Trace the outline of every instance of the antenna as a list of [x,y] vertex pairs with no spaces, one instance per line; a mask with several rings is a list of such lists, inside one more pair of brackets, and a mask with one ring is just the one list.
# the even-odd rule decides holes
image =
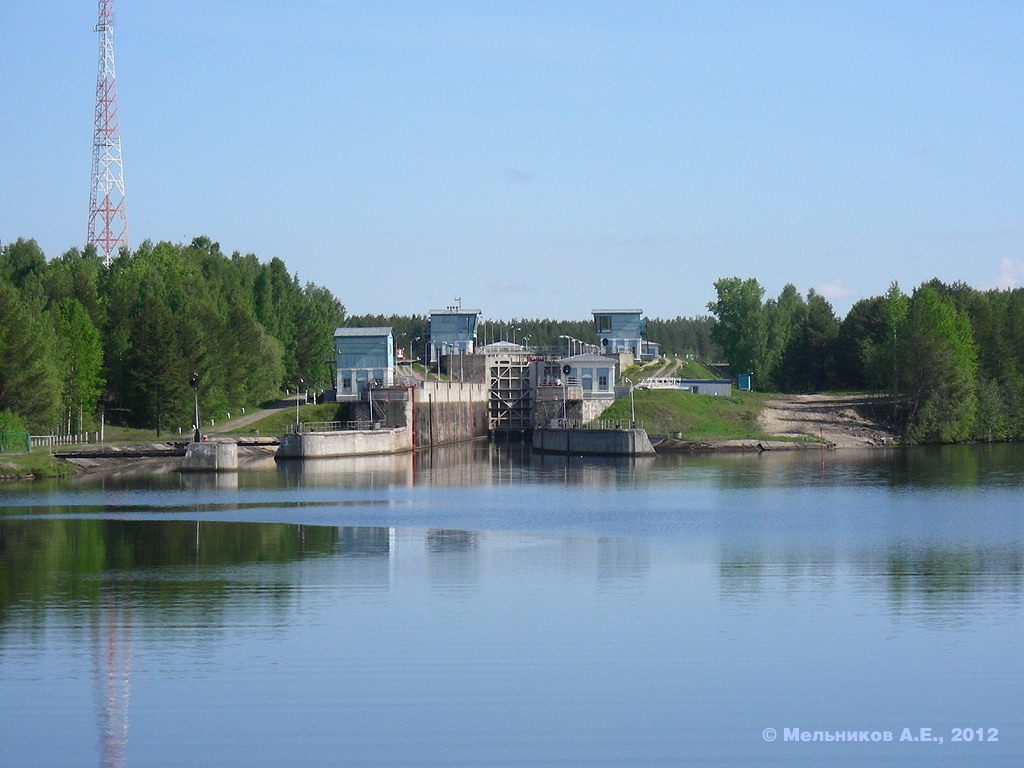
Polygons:
[[109,266],[118,247],[129,248],[115,76],[113,29],[113,0],[98,0],[98,22],[94,30],[99,33],[99,57],[97,81],[90,199],[87,243],[95,245],[104,256],[104,265]]

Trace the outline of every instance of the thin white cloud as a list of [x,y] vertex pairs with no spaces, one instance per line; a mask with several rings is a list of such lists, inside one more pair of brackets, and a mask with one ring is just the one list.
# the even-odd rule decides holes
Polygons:
[[819,294],[832,301],[847,299],[857,295],[857,291],[850,287],[840,280],[836,280],[820,286],[815,289]]
[[615,248],[651,248],[664,246],[670,244],[671,240],[667,238],[650,236],[615,235],[609,234],[596,238],[592,244],[598,247]]
[[1000,263],[997,275],[990,287],[1001,289],[1012,289],[1024,284],[1024,260],[1003,258]]
[[528,294],[537,293],[536,288],[524,282],[508,281],[497,281],[489,284],[489,286],[494,293],[501,294]]
[[513,184],[524,184],[533,181],[534,175],[531,173],[512,168],[506,171],[505,175],[508,181]]

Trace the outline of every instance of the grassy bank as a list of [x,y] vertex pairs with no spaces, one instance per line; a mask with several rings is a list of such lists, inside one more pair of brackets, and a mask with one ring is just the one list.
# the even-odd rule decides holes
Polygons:
[[[715,397],[674,390],[634,390],[636,421],[642,421],[649,434],[671,436],[678,432],[684,440],[717,440],[759,438],[769,437],[759,430],[758,418],[768,395],[761,393],[738,392],[734,388],[732,397]],[[630,419],[630,399],[626,397],[618,400],[601,415],[603,419]]]
[[710,370],[694,359],[676,356],[669,356],[651,361],[637,363],[623,371],[620,378],[625,377],[636,383],[646,378],[657,377],[669,377],[687,379],[708,379],[717,378]]
[[73,465],[61,461],[52,457],[43,449],[37,449],[36,453],[22,454],[0,454],[0,478],[22,478],[26,477],[45,478],[51,478],[69,476],[75,474],[77,470]]
[[[252,435],[257,429],[261,436],[283,435],[296,422],[296,411],[294,407],[279,409],[249,426],[230,431],[225,434],[232,435]],[[322,404],[299,406],[299,420],[303,422],[326,422],[336,420],[340,406],[336,403],[326,403]]]

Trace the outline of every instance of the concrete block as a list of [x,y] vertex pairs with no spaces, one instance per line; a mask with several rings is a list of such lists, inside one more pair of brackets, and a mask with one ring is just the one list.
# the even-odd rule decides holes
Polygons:
[[181,467],[181,471],[202,471],[225,472],[238,471],[238,460],[237,445],[233,443],[210,442],[202,443],[193,442],[188,444]]

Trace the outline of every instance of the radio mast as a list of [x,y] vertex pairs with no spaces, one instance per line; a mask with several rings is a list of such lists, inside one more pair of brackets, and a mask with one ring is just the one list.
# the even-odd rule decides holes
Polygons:
[[95,245],[104,257],[104,265],[109,266],[120,247],[129,248],[115,75],[113,29],[113,0],[98,0],[98,22],[94,30],[99,33],[99,59],[97,80],[90,201],[87,243]]

